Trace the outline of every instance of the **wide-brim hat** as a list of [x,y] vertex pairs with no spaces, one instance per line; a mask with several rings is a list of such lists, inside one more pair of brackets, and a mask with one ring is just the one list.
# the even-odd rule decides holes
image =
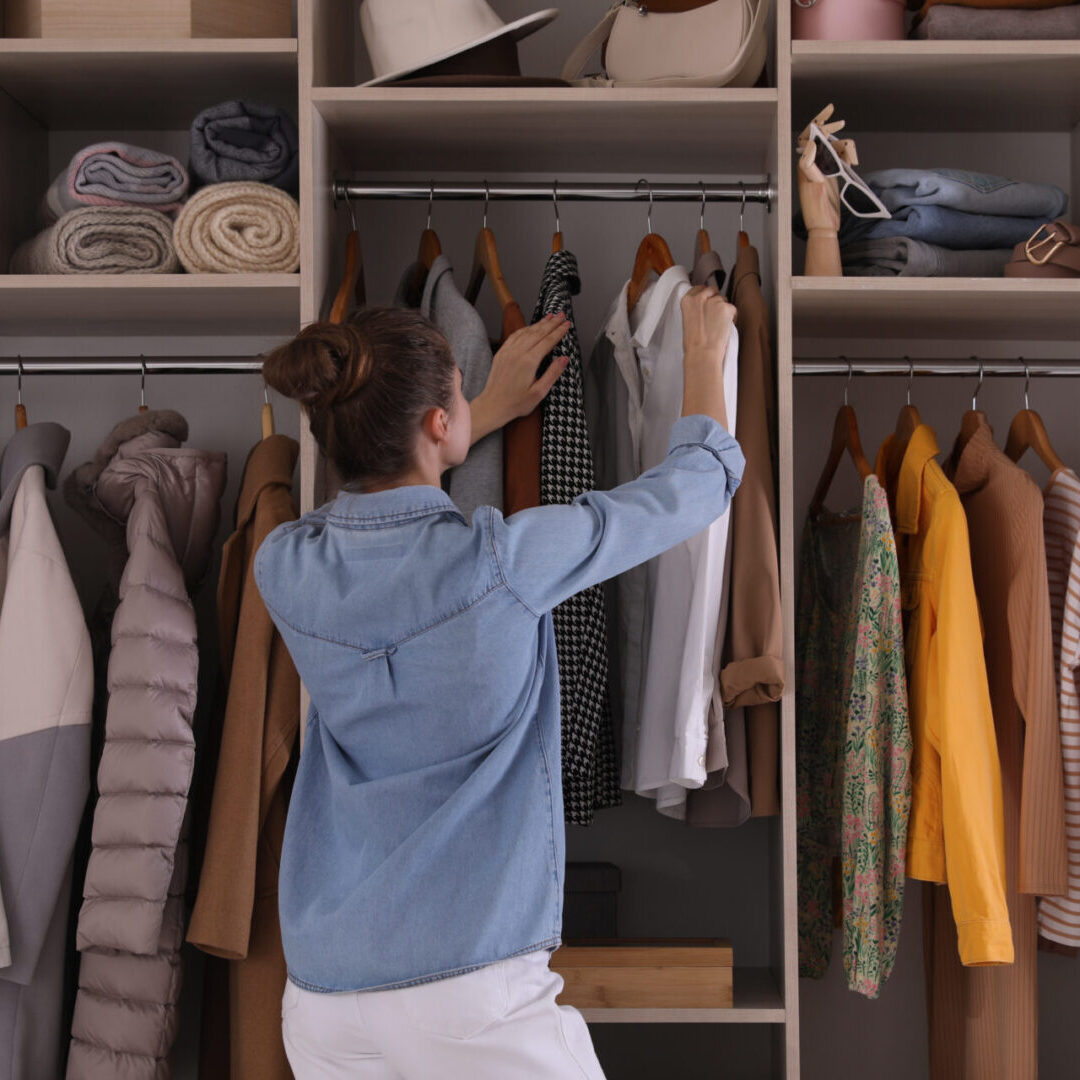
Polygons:
[[[478,61],[493,54],[492,44],[503,46],[497,52],[504,53],[506,45],[515,48],[518,42],[551,23],[559,14],[559,9],[549,8],[505,24],[484,0],[365,0],[361,13],[361,27],[371,60],[375,77],[360,85],[377,86],[422,73],[438,76],[446,62],[459,57],[452,74],[461,76],[465,54],[476,52]],[[433,49],[414,39],[417,20],[425,19],[425,11],[429,19],[449,20],[454,28],[437,34],[445,48]],[[483,62],[478,65],[477,75],[495,74]]]

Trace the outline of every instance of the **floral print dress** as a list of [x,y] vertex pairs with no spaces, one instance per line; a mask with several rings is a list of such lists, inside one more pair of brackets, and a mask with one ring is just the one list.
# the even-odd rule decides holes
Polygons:
[[911,797],[910,765],[912,746],[908,718],[898,561],[886,495],[876,476],[865,480],[862,510],[838,515],[825,511],[807,521],[803,538],[797,617],[797,746],[800,975],[822,977],[830,961],[835,913],[839,907],[843,936],[843,960],[849,988],[871,998],[877,997],[894,964],[902,914],[906,836]]

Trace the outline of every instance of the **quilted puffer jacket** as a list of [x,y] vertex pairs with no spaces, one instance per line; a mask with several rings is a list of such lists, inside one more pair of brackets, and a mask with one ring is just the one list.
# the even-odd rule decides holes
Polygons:
[[67,1071],[67,1080],[166,1080],[178,1023],[186,868],[186,810],[195,752],[192,723],[197,693],[198,659],[195,613],[188,592],[206,575],[227,471],[224,455],[180,448],[188,433],[186,420],[172,411],[142,413],[116,426],[94,458],[67,479],[67,500],[112,543],[123,565],[111,629],[104,745],[97,775],[98,797],[93,816],[93,841],[77,928],[77,946],[82,955]]

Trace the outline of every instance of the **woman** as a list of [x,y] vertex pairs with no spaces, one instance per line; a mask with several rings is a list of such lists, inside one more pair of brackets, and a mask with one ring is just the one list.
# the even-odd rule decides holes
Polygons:
[[684,416],[674,427],[668,459],[627,486],[583,495],[573,505],[536,508],[510,516],[482,506],[469,523],[439,486],[442,472],[464,461],[470,443],[536,406],[566,365],[563,358],[536,380],[538,366],[567,331],[561,315],[512,336],[496,358],[488,385],[471,407],[461,395],[461,374],[438,330],[414,312],[369,308],[344,327],[316,323],[266,359],[268,384],[306,405],[314,437],[347,483],[336,500],[271,534],[256,556],[256,582],[313,699],[283,845],[279,900],[289,980],[283,1001],[284,1040],[297,1080],[353,1077],[407,1080],[603,1078],[581,1014],[554,1003],[563,981],[548,968],[549,952],[559,944],[564,866],[558,676],[550,610],[577,591],[641,563],[700,531],[725,510],[742,474],[742,454],[724,427],[722,364],[734,311],[713,289],[694,289],[684,300]]

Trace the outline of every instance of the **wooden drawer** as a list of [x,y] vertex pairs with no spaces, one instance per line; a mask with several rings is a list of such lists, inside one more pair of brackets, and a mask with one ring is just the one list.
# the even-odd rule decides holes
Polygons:
[[564,978],[565,987],[557,1002],[581,1008],[731,1008],[733,1004],[733,952],[729,941],[721,939],[621,939],[605,941],[571,942],[557,949],[551,957],[550,967]]

